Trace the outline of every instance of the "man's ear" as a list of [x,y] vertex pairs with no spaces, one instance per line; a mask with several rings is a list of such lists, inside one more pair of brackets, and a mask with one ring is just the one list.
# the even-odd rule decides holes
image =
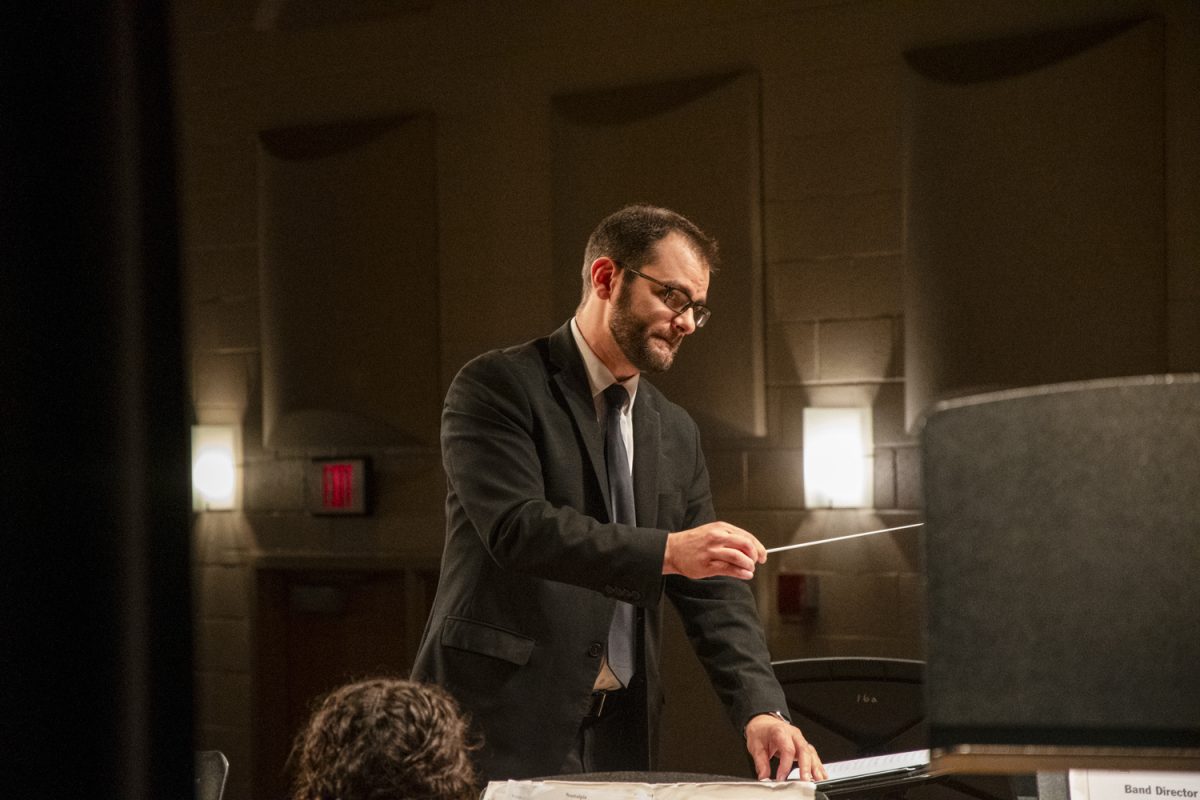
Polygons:
[[608,257],[600,257],[593,262],[590,269],[592,291],[601,299],[610,299],[615,291],[617,268],[616,263]]

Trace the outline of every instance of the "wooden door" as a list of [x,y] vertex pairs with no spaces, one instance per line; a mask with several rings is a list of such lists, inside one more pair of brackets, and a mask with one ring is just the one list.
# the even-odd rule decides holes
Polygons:
[[308,718],[315,702],[330,690],[349,681],[379,675],[408,676],[436,586],[437,572],[433,567],[359,570],[263,569],[257,572],[258,611],[256,616],[254,696],[254,795],[257,800],[275,800],[287,797],[290,772],[287,762],[293,741]]

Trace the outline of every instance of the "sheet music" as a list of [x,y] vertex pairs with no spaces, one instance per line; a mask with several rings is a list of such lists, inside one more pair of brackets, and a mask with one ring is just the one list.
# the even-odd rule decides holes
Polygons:
[[766,781],[687,783],[588,782],[564,780],[524,781],[489,781],[481,800],[687,800],[704,796],[713,800],[814,800],[815,784],[802,781]]
[[[844,780],[904,771],[914,771],[927,767],[930,761],[930,750],[918,750],[886,754],[878,756],[830,763],[824,765],[828,776],[821,784],[839,780]],[[799,777],[799,768],[794,768],[787,778],[794,779]]]

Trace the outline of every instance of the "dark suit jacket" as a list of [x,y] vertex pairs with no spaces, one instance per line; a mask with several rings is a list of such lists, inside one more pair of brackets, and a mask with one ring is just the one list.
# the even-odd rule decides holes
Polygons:
[[[641,659],[648,743],[655,742],[662,694],[659,678],[660,601],[664,594],[676,604],[692,644],[738,729],[756,712],[787,709],[774,675],[751,593],[745,582],[720,578],[697,580],[661,574],[667,534],[714,520],[707,471],[694,421],[643,378],[639,384],[634,411],[634,468],[637,526],[610,523],[603,442],[583,362],[567,324],[547,338],[475,358],[458,373],[447,394],[442,423],[443,464],[448,478],[446,541],[437,593],[414,668],[414,677],[445,685],[467,711],[485,741],[477,760],[485,780],[539,776],[557,773],[587,711],[616,599],[633,603],[642,611]],[[629,764],[630,769],[653,768],[651,754],[645,764]]]

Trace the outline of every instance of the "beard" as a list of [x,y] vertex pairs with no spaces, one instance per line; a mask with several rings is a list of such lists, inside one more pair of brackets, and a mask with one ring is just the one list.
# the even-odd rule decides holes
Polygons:
[[641,320],[633,313],[631,295],[627,287],[622,286],[617,294],[610,326],[610,330],[616,342],[630,363],[641,372],[650,373],[664,372],[671,367],[683,337],[669,326],[667,335],[657,335],[651,332],[651,323]]

